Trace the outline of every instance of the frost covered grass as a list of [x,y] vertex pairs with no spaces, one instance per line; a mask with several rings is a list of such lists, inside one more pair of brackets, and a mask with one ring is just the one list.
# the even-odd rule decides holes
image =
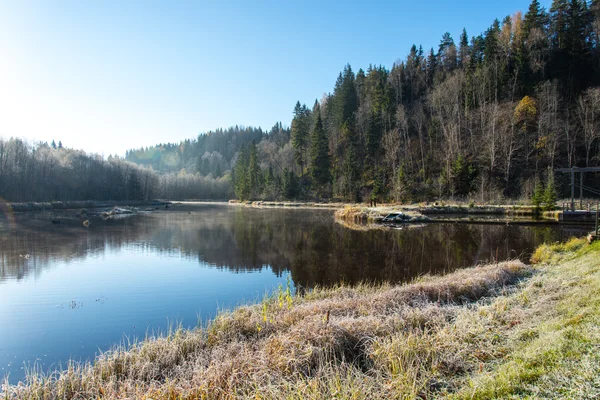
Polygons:
[[287,288],[282,288],[256,305],[243,306],[219,315],[208,326],[190,331],[179,329],[165,336],[152,338],[102,354],[93,364],[71,364],[63,371],[48,375],[31,372],[23,384],[3,387],[6,398],[33,399],[133,398],[146,399],[226,399],[233,398],[292,399],[343,398],[366,399],[415,398],[491,398],[528,397],[589,398],[599,394],[600,358],[597,346],[600,341],[600,246],[583,244],[553,249],[552,262],[530,266],[514,261],[466,269],[441,277],[425,277],[406,285],[339,287],[312,290],[303,296],[296,296]]

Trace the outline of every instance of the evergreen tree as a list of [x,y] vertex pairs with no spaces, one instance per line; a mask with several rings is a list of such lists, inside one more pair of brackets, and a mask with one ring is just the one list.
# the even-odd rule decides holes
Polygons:
[[467,33],[466,29],[463,29],[460,37],[459,48],[459,53],[458,64],[460,68],[464,68],[468,66],[468,59],[470,50],[469,45]]
[[232,178],[234,186],[235,196],[240,200],[248,200],[250,193],[250,187],[248,183],[248,175],[249,153],[245,145],[242,145],[238,154],[238,157],[232,174]]
[[550,29],[550,34],[554,49],[565,50],[568,44],[567,35],[567,31],[569,16],[568,7],[568,0],[553,0],[551,8]]
[[440,63],[446,71],[450,72],[455,69],[457,61],[456,47],[450,33],[446,32],[442,37],[439,47],[438,52],[438,56]]
[[299,100],[296,104],[294,111],[294,116],[291,129],[292,133],[292,145],[294,149],[294,159],[300,168],[301,176],[304,176],[304,169],[306,165],[307,158],[306,153],[308,147],[310,114],[305,104],[301,106]]
[[474,70],[477,66],[483,64],[485,45],[485,38],[481,35],[476,36],[471,39],[471,44],[470,49],[471,47],[470,60],[470,69]]
[[355,82],[355,76],[350,65],[349,64],[344,67],[343,72],[338,79],[338,84],[334,90],[334,94],[337,103],[338,121],[340,127],[347,122],[353,122],[354,114],[358,107],[358,97]]
[[262,183],[260,169],[258,163],[258,159],[256,145],[254,141],[252,141],[249,146],[248,157],[248,165],[246,173],[247,174],[246,179],[247,190],[250,196],[254,198],[260,194],[262,190]]
[[531,202],[537,211],[538,209],[539,211],[540,207],[544,201],[544,189],[540,181],[536,179],[536,182],[533,195],[532,194]]
[[499,48],[498,37],[500,33],[500,23],[498,19],[496,19],[490,28],[486,31],[485,36],[484,61],[488,63],[494,62],[499,52]]
[[51,145],[52,148],[54,149],[58,148],[57,147],[55,140],[52,140]]
[[476,169],[472,164],[468,163],[464,156],[459,155],[452,166],[452,177],[453,193],[459,196],[467,196],[471,192],[474,180],[476,176]]
[[548,175],[548,179],[546,185],[543,195],[543,202],[545,206],[545,210],[550,211],[555,209],[557,199],[557,195],[554,183],[554,177],[551,170],[550,170]]
[[298,193],[298,183],[296,175],[290,170],[286,168],[283,173],[284,178],[283,185],[283,191],[284,197],[288,199],[292,199],[296,197]]
[[437,57],[435,53],[433,48],[431,48],[429,54],[427,58],[426,69],[427,67],[427,82],[429,86],[433,85],[435,77],[437,70]]
[[548,23],[548,17],[544,8],[540,4],[538,0],[533,0],[530,5],[528,11],[525,15],[523,23],[523,29],[526,37],[528,36],[532,29],[538,29],[541,31],[543,31]]
[[330,168],[331,164],[329,152],[328,138],[322,123],[320,109],[317,102],[315,111],[316,119],[314,128],[312,132],[311,155],[311,175],[318,189],[319,194],[323,195],[323,187],[331,182]]
[[342,126],[342,136],[346,144],[342,166],[342,174],[341,179],[343,183],[342,190],[342,195],[347,199],[351,201],[360,202],[360,179],[361,171],[360,158],[358,148],[358,140],[356,132],[350,123],[347,123]]

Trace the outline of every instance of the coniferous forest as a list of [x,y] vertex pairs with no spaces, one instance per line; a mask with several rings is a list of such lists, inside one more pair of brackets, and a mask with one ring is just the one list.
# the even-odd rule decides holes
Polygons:
[[[471,37],[465,29],[457,40],[446,32],[437,47],[426,50],[414,44],[406,57],[390,68],[373,64],[362,70],[346,65],[335,81],[332,92],[310,104],[289,105],[294,114],[289,127],[278,121],[270,130],[237,126],[201,134],[196,139],[128,151],[124,160],[102,160],[74,151],[41,144],[31,147],[17,140],[0,141],[0,197],[23,201],[108,196],[115,199],[155,197],[213,199],[337,199],[349,201],[419,201],[437,198],[469,198],[494,203],[505,198],[530,198],[538,187],[553,184],[560,188],[566,177],[551,172],[558,167],[600,166],[600,0],[554,0],[548,11],[534,0],[526,11],[493,21],[486,31]],[[43,178],[59,170],[61,179],[29,192],[16,190],[19,173]],[[86,181],[86,189],[60,190],[61,180],[74,183],[74,178]],[[87,166],[94,179],[82,177],[80,164]],[[600,177],[589,176],[586,185],[598,185]],[[120,188],[105,193],[103,186]]]

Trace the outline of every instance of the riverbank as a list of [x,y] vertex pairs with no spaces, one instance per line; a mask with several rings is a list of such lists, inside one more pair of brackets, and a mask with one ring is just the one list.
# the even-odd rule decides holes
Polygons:
[[[337,221],[349,224],[380,223],[386,215],[400,212],[411,217],[409,222],[418,223],[430,222],[459,223],[464,222],[463,217],[468,216],[470,223],[495,224],[507,224],[507,217],[511,219],[508,223],[523,224],[558,223],[560,212],[550,211],[540,212],[531,206],[519,205],[482,205],[455,203],[450,204],[438,203],[403,204],[381,204],[377,206],[368,206],[364,204],[336,202],[330,203],[306,202],[281,202],[259,201],[246,201],[230,200],[228,204],[247,207],[270,208],[331,209],[336,210],[335,216]],[[496,217],[494,219],[485,217]]]
[[300,298],[284,287],[258,305],[241,307],[219,315],[209,326],[192,331],[176,330],[166,337],[150,338],[127,349],[116,349],[99,357],[93,365],[71,364],[64,372],[47,376],[30,372],[27,383],[3,388],[7,398],[24,399],[127,398],[151,399],[252,398],[473,398],[478,399],[520,397],[592,398],[600,393],[600,355],[597,348],[600,338],[600,244],[579,239],[560,245],[543,245],[534,254],[534,267],[517,261],[466,269],[441,277],[425,277],[409,285],[393,286],[317,289]]
[[39,211],[78,209],[108,208],[128,206],[132,207],[155,206],[163,206],[172,203],[168,201],[153,200],[149,201],[69,201],[38,202],[16,203],[5,203],[7,209],[16,212]]

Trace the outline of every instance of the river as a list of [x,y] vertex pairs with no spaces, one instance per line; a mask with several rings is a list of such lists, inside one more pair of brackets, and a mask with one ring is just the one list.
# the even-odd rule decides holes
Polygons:
[[[365,231],[349,229],[335,222],[332,210],[278,209],[260,209],[222,204],[200,204],[184,209],[164,209],[109,220],[95,219],[88,228],[72,217],[77,211],[29,213],[0,213],[0,378],[7,376],[12,383],[22,380],[27,369],[51,370],[66,364],[69,359],[85,361],[119,343],[125,343],[157,333],[164,333],[174,326],[193,327],[215,316],[216,311],[259,300],[266,294],[289,282],[297,289],[363,282],[404,282],[424,274],[439,274],[480,263],[511,258],[527,259],[538,243],[565,239],[572,234],[557,226],[518,226],[437,224]],[[62,218],[62,224],[52,224],[51,219]]]

